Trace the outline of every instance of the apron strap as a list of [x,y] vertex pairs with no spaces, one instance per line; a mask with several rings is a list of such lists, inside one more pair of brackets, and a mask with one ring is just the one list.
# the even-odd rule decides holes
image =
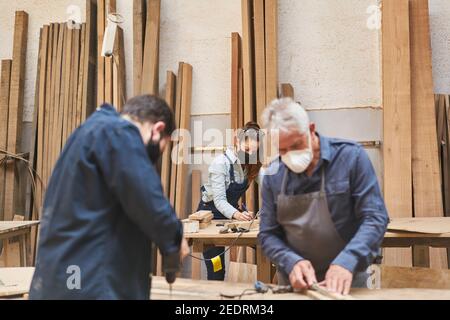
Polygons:
[[289,169],[286,167],[282,182],[281,194],[284,195],[286,195],[286,190],[288,178]]
[[224,153],[225,157],[229,160],[230,164],[229,175],[230,173],[230,179],[231,183],[235,183],[235,177],[233,164],[231,160],[226,153],[225,151]]

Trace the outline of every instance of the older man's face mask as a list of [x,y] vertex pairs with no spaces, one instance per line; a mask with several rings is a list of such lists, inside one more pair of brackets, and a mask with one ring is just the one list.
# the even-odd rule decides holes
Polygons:
[[300,174],[306,171],[313,159],[313,152],[312,148],[311,135],[308,130],[308,149],[288,151],[281,158],[283,162],[289,169],[295,173]]

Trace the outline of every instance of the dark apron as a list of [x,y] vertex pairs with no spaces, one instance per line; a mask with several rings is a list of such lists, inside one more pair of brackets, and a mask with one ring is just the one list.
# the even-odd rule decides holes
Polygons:
[[[324,280],[326,273],[332,262],[346,246],[345,242],[337,232],[334,222],[332,221],[325,190],[325,170],[322,168],[321,179],[321,187],[319,192],[315,192],[298,195],[286,195],[286,189],[288,178],[289,170],[286,169],[283,180],[281,192],[277,201],[277,219],[279,224],[283,227],[289,247],[291,248],[301,256],[311,262],[316,272],[317,280],[320,282]],[[288,276],[279,271],[280,284],[285,285],[289,283]]]
[[[240,184],[236,182],[235,177],[233,164],[230,158],[225,154],[225,155],[230,162],[230,167],[229,171],[230,175],[230,184],[226,192],[226,197],[228,202],[238,211],[240,197],[241,198],[249,188],[248,178],[245,178],[244,182]],[[212,211],[214,215],[214,219],[218,220],[222,220],[227,219],[215,206],[213,201],[206,203],[201,199],[198,207],[198,211],[205,210]],[[201,190],[202,194],[205,190],[204,186],[202,186]]]

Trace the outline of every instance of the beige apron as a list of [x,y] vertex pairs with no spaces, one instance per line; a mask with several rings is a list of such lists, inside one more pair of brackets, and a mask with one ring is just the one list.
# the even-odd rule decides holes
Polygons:
[[[346,244],[337,231],[334,223],[331,218],[325,190],[325,169],[322,167],[321,180],[321,187],[319,192],[297,195],[286,195],[286,189],[289,170],[286,169],[282,183],[282,189],[277,201],[277,218],[278,222],[284,229],[287,241],[290,247],[301,256],[311,262],[316,272],[317,280],[320,282],[324,280],[327,271],[332,262],[346,246]],[[288,276],[279,271],[279,280],[280,284],[285,285],[289,283]]]

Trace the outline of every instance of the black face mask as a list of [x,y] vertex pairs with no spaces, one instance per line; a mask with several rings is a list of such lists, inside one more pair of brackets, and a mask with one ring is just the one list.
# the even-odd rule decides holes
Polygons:
[[146,147],[147,153],[149,158],[153,164],[157,164],[161,156],[160,143],[161,142],[154,142],[151,137],[150,140]]

